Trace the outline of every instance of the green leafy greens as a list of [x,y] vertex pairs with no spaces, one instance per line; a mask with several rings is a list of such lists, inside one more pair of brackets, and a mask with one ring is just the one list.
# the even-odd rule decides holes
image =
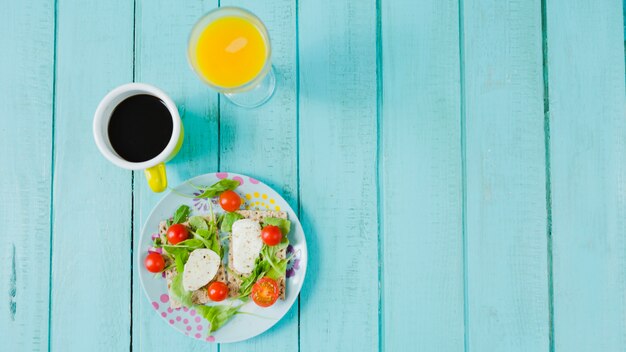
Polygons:
[[193,216],[189,218],[189,225],[192,229],[196,230],[200,229],[204,229],[208,230],[208,225],[205,219],[201,216]]
[[244,304],[236,306],[217,305],[213,306],[198,305],[194,307],[198,313],[210,322],[209,334],[219,329],[225,324],[235,315],[240,313],[239,311]]
[[229,190],[234,190],[239,186],[239,182],[234,180],[227,179],[223,179],[208,187],[198,186],[191,184],[191,186],[203,192],[199,195],[198,195],[193,198],[212,198],[218,196],[222,193]]
[[285,276],[288,262],[290,258],[282,259],[277,258],[277,253],[288,246],[289,242],[285,236],[281,242],[275,246],[268,246],[264,244],[261,250],[261,256],[256,261],[253,271],[246,277],[241,277],[242,281],[239,291],[239,297],[246,297],[250,295],[253,285],[260,279],[266,276],[271,278],[277,280]]
[[181,205],[175,212],[172,221],[167,225],[170,226],[173,224],[177,224],[182,223],[186,221],[190,213],[190,209],[189,206],[185,205]]
[[242,277],[242,282],[239,289],[239,297],[246,297],[250,295],[253,285],[268,272],[271,268],[268,262],[258,258],[255,267],[251,273],[246,277]]
[[216,233],[214,232],[211,233],[208,229],[199,229],[194,233],[194,237],[200,240],[204,243],[204,247],[208,248],[217,253],[220,257],[222,256],[220,242],[219,244],[219,239]]
[[275,280],[285,276],[288,262],[290,258],[282,259],[277,258],[277,253],[281,250],[287,247],[289,243],[287,239],[283,237],[283,240],[279,244],[275,246],[271,246],[263,245],[261,252],[263,257],[263,261],[266,262],[269,267],[265,275]]
[[288,235],[290,231],[291,226],[291,222],[289,220],[280,218],[271,217],[267,217],[262,220],[263,226],[264,227],[268,225],[277,226],[281,231],[284,236]]
[[221,231],[227,233],[233,232],[232,231],[232,226],[234,222],[240,219],[242,219],[245,217],[240,214],[236,212],[228,212],[230,213],[226,213],[222,219],[221,224]]
[[185,290],[182,284],[182,274],[178,273],[172,280],[171,287],[171,292],[175,299],[179,301],[184,305],[189,307],[193,305],[192,300],[192,292]]
[[208,220],[201,216],[195,216],[189,217],[190,209],[188,206],[184,205],[177,209],[172,219],[171,224],[189,221],[188,229],[192,237],[173,245],[163,243],[162,248],[166,251],[162,253],[173,261],[177,274],[172,278],[171,289],[172,295],[186,306],[191,307],[192,303],[191,298],[192,292],[186,291],[182,285],[182,274],[184,270],[184,266],[188,259],[191,252],[197,249],[204,248],[210,249],[222,256],[218,233],[217,232],[217,223],[215,217],[212,212]]

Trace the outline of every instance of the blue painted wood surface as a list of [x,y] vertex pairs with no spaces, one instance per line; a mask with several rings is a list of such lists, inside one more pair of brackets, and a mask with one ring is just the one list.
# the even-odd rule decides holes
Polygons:
[[[103,158],[96,158],[98,151],[93,141],[92,130],[93,113],[103,93],[132,79],[133,8],[132,3],[120,0],[103,2],[95,1],[81,1],[59,2],[56,7],[56,34],[54,124],[54,168],[53,181],[51,272],[50,287],[51,293],[49,329],[51,350],[87,350],[95,346],[105,350],[127,349],[130,344],[130,274],[131,253],[128,245],[131,240],[131,172],[113,167]],[[99,16],[105,16],[107,21],[99,20]]]
[[300,312],[300,351],[350,350],[361,351],[377,349],[379,344],[379,286],[378,237],[377,146],[377,10],[375,1],[324,0],[300,3],[298,20],[299,42],[299,163],[301,208],[300,217],[307,240],[309,259],[307,276],[301,293]]
[[541,4],[539,0],[506,2],[495,0],[477,2],[465,1],[462,10],[463,65],[462,70],[462,81],[464,96],[462,116],[465,132],[462,144],[465,150],[466,187],[465,220],[466,320],[467,344],[470,351],[543,351],[549,349],[549,304],[547,230],[545,140],[544,125]]
[[[457,1],[419,1],[419,6],[412,0],[383,2],[381,23],[382,37],[382,107],[379,125],[381,138],[379,169],[381,195],[382,279],[382,346],[389,351],[404,351],[407,345],[414,346],[416,351],[428,350],[459,351],[464,349],[464,302],[462,198],[461,89],[459,31],[459,10]],[[417,12],[407,11],[412,5],[421,9]],[[423,304],[408,304],[408,302],[426,302]],[[406,228],[407,220],[411,228]]]
[[551,168],[553,276],[554,294],[554,346],[556,350],[624,350],[626,342],[626,157],[626,115],[624,79],[623,18],[619,12],[620,1],[613,0],[596,3],[592,6],[584,1],[556,1],[547,3],[548,65]]
[[36,0],[4,4],[0,13],[0,68],[0,146],[2,152],[0,159],[0,197],[3,203],[0,212],[0,220],[6,230],[0,231],[0,302],[0,350],[13,351],[44,351],[48,349],[48,321],[50,270],[50,224],[51,200],[54,62],[54,7],[52,2],[38,4]]
[[[0,162],[0,222],[0,351],[182,351],[317,351],[321,350],[396,351],[626,351],[626,110],[623,3],[618,0],[576,1],[548,0],[336,1],[132,0],[98,1],[41,0],[0,3]],[[199,174],[221,170],[248,173],[275,187],[298,212],[309,243],[309,272],[299,300],[281,322],[264,334],[244,343],[213,345],[187,338],[168,327],[147,304],[131,261],[143,222],[161,196],[150,192],[141,173],[118,169],[101,158],[91,138],[91,120],[98,101],[109,89],[132,80],[157,85],[174,98],[187,131],[180,154],[167,166],[170,185]],[[243,5],[263,18],[271,34],[278,89],[270,103],[256,110],[236,108],[200,82],[188,66],[184,51],[190,27],[204,12],[221,5]]]

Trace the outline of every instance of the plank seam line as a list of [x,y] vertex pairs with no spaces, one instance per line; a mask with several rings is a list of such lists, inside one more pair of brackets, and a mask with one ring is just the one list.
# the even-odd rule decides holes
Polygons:
[[52,85],[51,119],[51,154],[50,177],[50,206],[49,229],[49,271],[48,304],[49,308],[48,313],[48,324],[47,349],[51,352],[52,320],[52,301],[53,249],[53,230],[54,208],[54,187],[55,165],[55,135],[56,113],[57,74],[57,63],[58,55],[57,51],[58,41],[58,0],[55,0],[53,6],[54,15],[53,16],[54,26],[53,33],[54,39],[53,52]]
[[464,14],[464,4],[463,0],[458,0],[458,7],[459,37],[459,58],[460,98],[460,116],[461,178],[462,226],[462,235],[463,283],[463,312],[464,328],[463,335],[465,352],[469,352],[469,340],[470,336],[469,325],[470,318],[469,313],[468,270],[468,252],[467,229],[467,176],[466,153],[466,98],[465,75],[465,65],[464,61],[465,57]]
[[[216,120],[217,126],[217,168],[218,172],[221,171],[221,94],[217,92],[217,122]],[[221,0],[218,0],[217,3],[218,8],[221,7]],[[220,352],[220,345],[218,342],[217,347],[217,351]]]
[[382,196],[384,191],[382,181],[383,178],[381,165],[382,163],[382,115],[383,93],[383,73],[382,66],[383,62],[382,41],[382,0],[376,0],[376,127],[377,133],[376,144],[376,177],[377,219],[378,271],[378,348],[380,352],[384,351],[384,334],[385,330],[384,325],[384,252],[383,248],[384,242],[384,213],[381,209],[381,204]]
[[11,243],[11,264],[9,284],[9,311],[12,323],[14,322],[17,309],[16,299],[17,293],[17,286],[16,263],[16,248],[15,243]]
[[554,352],[555,348],[554,335],[554,296],[553,271],[552,211],[551,175],[550,124],[550,119],[549,82],[549,78],[547,32],[547,0],[541,0],[542,44],[542,56],[544,108],[544,139],[546,191],[546,215],[547,219],[546,224],[547,261],[548,299],[549,346],[549,351]]
[[[129,311],[130,317],[129,332],[130,336],[129,341],[129,351],[133,352],[133,296],[134,292],[133,288],[134,280],[133,275],[134,267],[133,262],[134,240],[134,213],[135,209],[134,194],[134,178],[135,172],[131,170],[131,202],[130,225],[130,299]],[[137,43],[136,39],[137,15],[137,0],[133,0],[133,19],[132,48],[133,52],[132,61],[132,81],[136,82],[136,47]]]
[[[221,147],[221,94],[217,92],[217,168],[218,172],[221,171],[221,152],[222,154]],[[221,352],[221,343],[217,343],[216,350],[217,352]],[[221,0],[217,0],[217,8],[221,7]]]
[[[296,109],[296,171],[297,207],[297,215],[300,219],[302,204],[301,206],[300,163],[300,64],[299,21],[299,0],[295,0],[295,50],[295,66],[296,75],[295,79]],[[301,352],[301,293],[299,293],[297,300],[297,351]]]

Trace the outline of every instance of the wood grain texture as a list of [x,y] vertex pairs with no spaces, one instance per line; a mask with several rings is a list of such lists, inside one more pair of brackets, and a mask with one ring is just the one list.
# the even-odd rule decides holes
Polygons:
[[378,349],[378,246],[376,154],[377,146],[376,1],[303,1],[299,3],[299,41],[300,123],[299,127],[301,220],[307,239],[309,258],[307,277],[301,294],[300,341],[302,351],[372,351]]
[[[296,2],[291,0],[276,0],[259,2],[253,0],[239,1],[221,0],[221,6],[238,6],[246,8],[257,15],[267,26],[271,40],[272,60],[277,80],[276,92],[268,103],[258,108],[248,109],[237,107],[222,97],[221,101],[220,128],[220,171],[240,172],[254,177],[266,183],[282,195],[292,208],[298,210],[297,159],[297,130],[296,53]],[[246,351],[298,351],[298,303],[296,301],[286,316],[269,331],[260,336],[241,343],[221,345],[220,352]]]
[[626,351],[626,119],[624,75],[623,19],[620,9],[621,2],[617,0],[593,2],[552,0],[547,2],[546,12],[547,16],[551,166],[552,178],[552,218],[555,351]]
[[[188,65],[186,54],[187,39],[193,25],[202,15],[217,6],[217,1],[207,1],[137,0],[135,31],[136,36],[135,71],[136,81],[155,85],[165,91],[176,102],[185,130],[185,139],[178,155],[166,166],[169,186],[173,187],[189,178],[216,170],[218,165],[218,119],[217,94],[201,82]],[[146,298],[139,281],[138,270],[133,269],[133,351],[217,351],[217,346],[185,336],[173,330],[161,317],[157,315]],[[143,172],[135,172],[134,181],[134,250],[145,251],[145,248],[137,248],[142,226],[150,212],[163,195],[151,192],[146,182]]]
[[[382,142],[382,161],[380,173],[382,177],[382,209],[384,244],[383,268],[383,309],[384,315],[383,344],[384,350],[395,351],[405,350],[409,346],[416,351],[459,351],[464,349],[464,300],[462,226],[462,194],[459,45],[458,1],[412,1],[382,1],[382,34],[383,90],[381,126]],[[417,12],[406,10],[413,7],[421,10]]]
[[58,26],[57,41],[57,69],[55,115],[55,151],[53,209],[53,230],[51,326],[50,349],[58,351],[85,351],[97,346],[100,350],[117,351],[128,349],[130,344],[130,266],[129,245],[131,241],[131,173],[113,166],[100,155],[93,140],[92,129],[93,114],[101,98],[111,89],[132,79],[133,1],[75,1],[59,2],[57,13]]
[[549,346],[549,308],[545,153],[544,130],[541,11],[541,1],[464,1],[463,8],[464,66],[467,187],[466,229],[468,346],[470,351],[547,351]]
[[3,204],[0,217],[3,228],[0,234],[0,337],[2,350],[13,351],[45,351],[48,347],[48,332],[50,229],[52,137],[52,97],[54,57],[54,1],[22,1],[3,4],[0,14],[0,86],[0,164],[0,196]]

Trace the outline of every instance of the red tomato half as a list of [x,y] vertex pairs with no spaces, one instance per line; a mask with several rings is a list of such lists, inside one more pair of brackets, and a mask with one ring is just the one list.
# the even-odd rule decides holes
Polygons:
[[269,246],[274,246],[280,243],[282,239],[282,234],[280,228],[276,226],[271,225],[267,225],[262,229],[261,233],[261,237],[264,243],[268,245]]
[[252,299],[258,306],[263,307],[268,307],[274,304],[278,298],[279,294],[279,288],[278,284],[275,280],[268,277],[263,277],[254,284],[250,295]]
[[167,231],[167,239],[170,244],[175,245],[187,239],[188,237],[188,231],[184,225],[180,224],[173,224],[175,225],[171,225]]
[[146,257],[144,261],[144,264],[147,270],[153,273],[157,273],[162,271],[164,269],[165,263],[163,258],[160,253],[150,252]]
[[227,285],[224,283],[219,281],[215,281],[208,286],[208,295],[211,300],[216,302],[221,301],[227,298],[229,290]]
[[228,212],[232,212],[238,210],[241,204],[241,199],[237,193],[231,190],[222,193],[219,197],[219,201],[220,205],[224,210]]

